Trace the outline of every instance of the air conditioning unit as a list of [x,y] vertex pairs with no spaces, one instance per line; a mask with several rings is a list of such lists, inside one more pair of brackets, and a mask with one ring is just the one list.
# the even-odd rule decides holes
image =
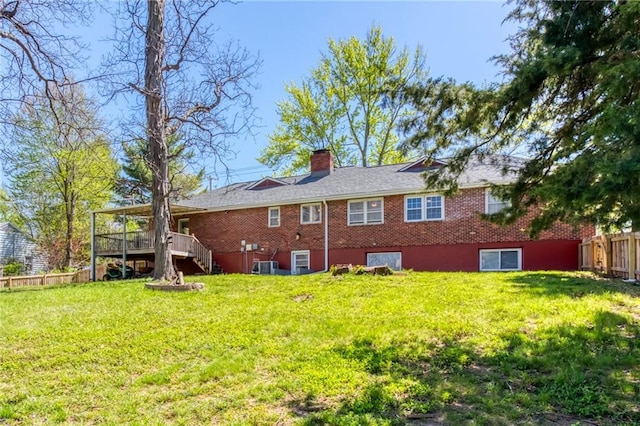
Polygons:
[[252,272],[253,274],[266,275],[270,275],[275,274],[275,270],[279,268],[279,263],[276,261],[254,261]]

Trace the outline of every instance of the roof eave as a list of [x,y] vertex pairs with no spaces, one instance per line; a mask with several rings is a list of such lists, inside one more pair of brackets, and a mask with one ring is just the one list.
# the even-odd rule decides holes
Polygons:
[[[130,206],[125,206],[105,209],[101,209],[92,211],[93,214],[124,214],[132,216],[149,217],[153,217],[153,210],[151,202],[146,204],[142,204]],[[200,211],[206,211],[206,208],[188,206],[177,204],[170,204],[169,207],[172,215],[178,215],[197,212]]]
[[[176,213],[172,213],[175,215],[197,214],[201,213],[259,208],[288,205],[303,204],[325,201],[335,201],[377,197],[383,196],[402,195],[422,193],[438,193],[443,191],[443,189],[428,189],[423,186],[418,187],[407,188],[400,190],[392,190],[344,194],[324,196],[319,196],[306,198],[286,199],[280,201],[257,203],[229,205],[200,208],[199,210],[190,212]],[[481,182],[468,183],[459,185],[460,189],[486,188],[493,184],[506,184],[512,182],[512,180],[502,180],[504,181]]]

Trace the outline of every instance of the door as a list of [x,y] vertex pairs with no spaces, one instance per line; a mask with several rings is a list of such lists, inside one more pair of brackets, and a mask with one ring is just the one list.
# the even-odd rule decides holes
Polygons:
[[291,274],[296,275],[301,273],[305,273],[310,270],[310,252],[307,250],[302,250],[298,251],[292,251],[291,256]]

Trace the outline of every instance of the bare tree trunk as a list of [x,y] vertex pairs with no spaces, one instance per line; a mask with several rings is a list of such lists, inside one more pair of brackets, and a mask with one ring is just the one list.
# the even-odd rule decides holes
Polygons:
[[165,50],[164,29],[164,20],[165,0],[148,0],[148,22],[146,36],[145,63],[145,93],[149,151],[149,163],[153,171],[152,188],[152,205],[154,221],[155,239],[154,281],[172,280],[176,274],[173,266],[169,243],[170,222],[169,195],[168,151],[164,123],[164,109],[162,100],[163,86],[163,70]]

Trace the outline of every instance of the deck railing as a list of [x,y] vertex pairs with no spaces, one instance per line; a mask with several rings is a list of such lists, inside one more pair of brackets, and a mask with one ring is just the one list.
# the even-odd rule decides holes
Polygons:
[[196,259],[197,258],[205,270],[210,273],[212,269],[212,252],[208,249],[193,235],[192,238],[190,251]]
[[[128,251],[135,250],[153,249],[155,246],[155,237],[153,231],[135,231],[126,234],[126,247]],[[103,253],[123,252],[123,234],[113,233],[110,234],[96,234],[95,238],[96,244],[96,251],[98,254]]]
[[[212,262],[211,251],[208,249],[193,236],[174,232],[170,232],[172,252],[196,258],[207,272],[211,272]],[[126,234],[126,252],[129,253],[136,251],[147,250],[153,250],[155,247],[155,237],[153,231],[135,231]],[[123,234],[96,234],[95,238],[96,244],[96,252],[98,255],[122,253],[123,249]]]

